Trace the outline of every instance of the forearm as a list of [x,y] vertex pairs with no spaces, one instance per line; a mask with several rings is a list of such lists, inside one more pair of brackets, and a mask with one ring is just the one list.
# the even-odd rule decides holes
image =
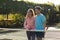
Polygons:
[[44,23],[44,29],[47,30],[48,28],[46,25],[46,20]]
[[27,27],[27,23],[25,19],[24,24],[24,28],[26,28]]
[[44,29],[46,26],[46,20],[44,23]]

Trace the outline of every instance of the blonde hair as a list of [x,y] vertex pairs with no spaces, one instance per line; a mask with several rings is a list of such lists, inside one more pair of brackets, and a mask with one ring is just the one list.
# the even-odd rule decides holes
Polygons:
[[[31,11],[33,16],[35,16],[34,10],[31,8],[27,10],[30,11]],[[28,12],[26,15],[26,19],[28,16]]]

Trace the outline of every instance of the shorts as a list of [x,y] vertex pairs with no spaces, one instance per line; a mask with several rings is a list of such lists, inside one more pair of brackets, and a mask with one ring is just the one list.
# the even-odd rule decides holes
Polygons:
[[45,34],[45,32],[35,32],[36,37],[44,38]]

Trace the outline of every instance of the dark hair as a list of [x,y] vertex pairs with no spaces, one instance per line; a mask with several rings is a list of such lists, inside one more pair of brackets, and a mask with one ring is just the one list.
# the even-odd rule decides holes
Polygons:
[[36,6],[35,9],[41,10],[41,7],[40,6]]

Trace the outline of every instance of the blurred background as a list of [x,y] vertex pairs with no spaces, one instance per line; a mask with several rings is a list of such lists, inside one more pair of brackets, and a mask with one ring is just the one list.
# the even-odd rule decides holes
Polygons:
[[33,8],[33,10],[35,6],[39,6],[43,9],[41,9],[43,14],[46,16],[47,22],[47,26],[49,27],[53,26],[54,27],[58,27],[59,29],[60,25],[60,0],[0,0],[0,28],[23,28],[24,18],[28,9],[29,8]]

